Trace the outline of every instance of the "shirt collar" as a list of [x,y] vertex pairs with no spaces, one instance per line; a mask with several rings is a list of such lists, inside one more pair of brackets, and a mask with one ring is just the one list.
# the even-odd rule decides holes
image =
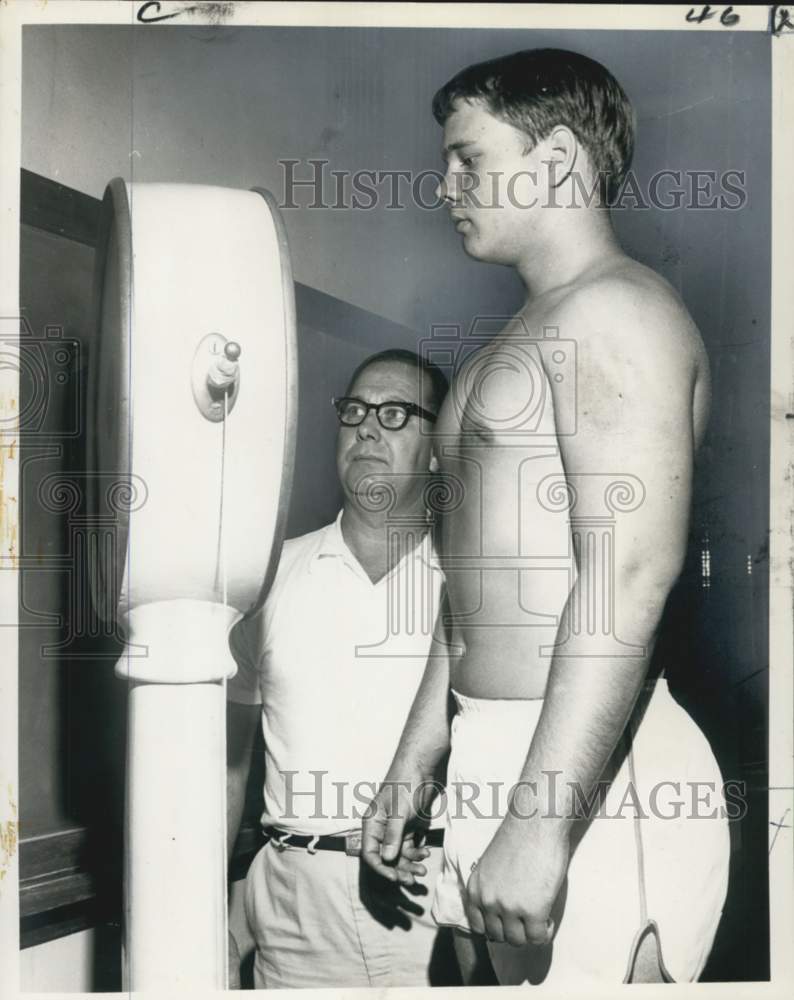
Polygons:
[[432,525],[424,536],[418,547],[418,557],[430,568],[436,570],[441,570],[433,538],[434,534]]
[[[319,560],[325,557],[335,557],[342,558],[353,568],[358,568],[358,563],[345,541],[342,532],[341,525],[343,510],[340,510],[335,520],[323,529],[318,547],[313,556],[309,567],[310,572]],[[426,532],[422,540],[413,552],[414,558],[420,558],[430,569],[441,570],[432,536],[432,529]]]
[[339,557],[349,561],[352,554],[344,540],[341,528],[342,510],[340,510],[335,520],[322,530],[318,546],[311,559],[310,571],[321,558],[328,557]]

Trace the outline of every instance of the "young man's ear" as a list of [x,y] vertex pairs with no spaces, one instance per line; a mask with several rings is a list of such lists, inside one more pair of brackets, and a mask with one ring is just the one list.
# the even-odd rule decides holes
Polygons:
[[547,140],[550,150],[545,161],[549,167],[549,183],[552,188],[558,187],[572,172],[576,163],[578,150],[578,141],[572,131],[567,126],[557,126],[551,133]]

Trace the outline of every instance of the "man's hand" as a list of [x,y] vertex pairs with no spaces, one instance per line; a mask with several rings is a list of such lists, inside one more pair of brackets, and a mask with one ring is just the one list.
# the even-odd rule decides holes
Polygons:
[[[412,884],[390,881],[377,874],[368,864],[362,864],[360,868],[359,893],[361,901],[371,915],[382,925],[390,929],[397,927],[410,931],[413,919],[423,916],[428,910],[432,898],[424,881],[417,880]],[[402,857],[400,864],[404,863]]]
[[542,946],[551,943],[555,928],[551,913],[566,876],[569,860],[569,840],[566,828],[550,824],[542,819],[518,819],[510,816],[504,821],[469,877],[466,894],[466,913],[473,932],[486,935],[489,940],[521,947],[528,945]]
[[414,824],[418,816],[408,782],[387,781],[381,787],[369,806],[362,827],[362,844],[361,857],[374,871],[389,881],[408,886],[414,884],[417,876],[426,875],[426,869],[421,863],[429,854],[429,849],[416,845],[413,832],[409,825]]

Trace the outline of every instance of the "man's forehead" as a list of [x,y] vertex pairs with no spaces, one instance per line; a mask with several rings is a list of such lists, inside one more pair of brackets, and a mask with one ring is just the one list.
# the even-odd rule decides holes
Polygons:
[[422,394],[424,380],[426,376],[423,370],[401,361],[383,361],[373,363],[361,372],[351,387],[351,394],[370,393],[377,393],[386,398],[399,398],[408,401],[418,401]]

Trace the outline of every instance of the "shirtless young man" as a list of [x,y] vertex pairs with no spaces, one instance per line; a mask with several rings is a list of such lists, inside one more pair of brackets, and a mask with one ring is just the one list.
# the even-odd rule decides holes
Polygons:
[[[633,113],[626,95],[606,68],[580,55],[556,50],[530,50],[468,68],[452,79],[433,99],[447,166],[441,192],[470,257],[515,267],[527,288],[526,304],[495,338],[460,366],[436,427],[436,449],[444,473],[459,480],[464,500],[443,522],[442,558],[447,580],[447,613],[440,616],[432,654],[394,760],[364,827],[364,858],[384,876],[408,881],[423,868],[418,855],[395,867],[406,824],[416,820],[421,804],[417,789],[450,749],[445,867],[436,887],[434,917],[453,926],[464,979],[482,982],[485,948],[500,984],[698,978],[709,954],[726,894],[729,844],[719,769],[703,733],[671,696],[652,653],[666,600],[682,568],[686,547],[694,456],[707,422],[710,395],[708,363],[702,340],[683,304],[663,279],[621,251],[606,208],[586,193],[616,188],[627,170],[633,147]],[[455,700],[451,736],[447,713],[450,690]],[[594,792],[600,808],[586,810]]]

